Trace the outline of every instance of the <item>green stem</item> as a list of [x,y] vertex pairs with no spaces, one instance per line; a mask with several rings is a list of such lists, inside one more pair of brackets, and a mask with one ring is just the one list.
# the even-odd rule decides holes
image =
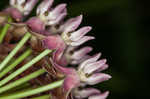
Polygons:
[[17,45],[11,52],[2,62],[0,65],[0,72],[12,58],[18,51],[26,42],[31,36],[31,34],[30,33],[26,33],[22,40],[18,43],[20,44],[17,44]]
[[[5,36],[10,26],[10,24],[6,23],[2,30],[2,31],[0,35],[0,45],[2,43]],[[11,17],[8,17],[8,22],[12,22],[12,21]]]
[[15,94],[14,94],[7,96],[1,96],[0,99],[16,99],[20,98],[18,99],[22,98],[37,94],[50,90],[54,89],[55,88],[59,87],[63,84],[64,80],[59,80],[61,81],[57,81],[53,83],[47,85],[34,89],[22,92]]
[[31,51],[33,50],[29,49],[25,52],[11,64],[5,68],[1,73],[0,71],[0,78],[1,78],[7,74],[8,72],[12,70],[20,63],[33,52]]
[[48,95],[45,95],[37,97],[31,98],[32,99],[51,99],[51,97],[48,93]]
[[30,80],[37,77],[42,74],[46,72],[44,69],[41,69],[28,75],[20,79],[16,80],[16,81],[6,85],[6,86],[0,88],[0,94],[9,90],[22,84],[29,81]]
[[51,50],[46,49],[46,50],[41,53],[41,54],[37,56],[26,64],[22,66],[22,67],[18,69],[14,72],[9,75],[9,76],[4,79],[0,81],[0,86],[4,85],[5,84],[11,80],[15,77],[17,76],[26,70],[34,64],[40,60],[47,55],[53,51]]

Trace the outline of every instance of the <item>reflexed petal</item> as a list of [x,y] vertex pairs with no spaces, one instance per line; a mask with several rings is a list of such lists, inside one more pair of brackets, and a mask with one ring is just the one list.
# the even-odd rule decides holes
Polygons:
[[15,5],[16,0],[9,0],[10,5],[13,6]]
[[92,51],[94,49],[91,47],[83,47],[85,48],[81,48],[80,50],[73,52],[75,53],[71,56],[72,58],[73,59],[79,59],[83,58],[86,54]]
[[84,36],[84,37],[77,41],[72,42],[71,45],[72,46],[78,46],[90,40],[95,39],[96,38],[92,36]]
[[78,87],[80,83],[80,80],[77,74],[76,75],[72,75],[71,74],[67,75],[64,81],[64,83],[63,87],[65,91],[70,91],[74,88]]
[[48,10],[52,5],[54,0],[43,0],[43,2],[38,6],[37,10],[37,14],[44,14],[47,10],[48,12]]
[[51,11],[49,11],[49,15],[47,17],[47,21],[48,19],[47,24],[49,25],[53,25],[58,23],[67,15],[66,4],[61,4],[59,5],[54,9]]
[[55,50],[53,49],[63,50],[67,47],[66,46],[64,42],[59,35],[50,35],[52,36],[47,36],[43,41],[44,44],[46,48],[51,49],[52,49]]
[[17,4],[19,5],[23,5],[21,4],[25,3],[26,0],[17,0]]
[[89,26],[85,26],[87,27],[84,27],[80,29],[79,30],[72,33],[71,34],[70,38],[72,41],[76,41],[80,39],[92,29],[93,28]]
[[83,69],[87,64],[92,63],[96,61],[100,58],[101,54],[102,53],[99,53],[93,56],[93,57],[86,60],[82,63],[81,64],[78,69],[79,71]]
[[78,28],[78,27],[81,23],[82,19],[83,16],[81,15],[79,16],[78,16],[74,18],[72,18],[67,21],[60,27],[60,31],[66,33],[71,32]]
[[99,83],[110,79],[112,77],[110,75],[102,73],[96,73],[92,75],[86,79],[86,83],[90,85],[94,85]]
[[68,92],[69,91],[70,91],[74,88],[78,86],[79,86],[80,82],[80,79],[75,69],[73,68],[68,68],[61,66],[56,63],[51,59],[52,60],[50,60],[54,67],[59,71],[65,74],[66,75],[63,86],[64,90]]
[[84,67],[83,71],[86,75],[86,73],[89,74],[90,74],[99,69],[103,66],[104,66],[105,62],[106,64],[106,59],[102,59],[104,60],[100,60],[96,62],[89,64],[88,64]]
[[54,16],[56,16],[56,17],[60,15],[62,13],[63,13],[66,8],[66,4],[59,4],[59,5],[55,7],[52,11],[48,12],[50,13],[48,16],[48,18],[50,18]]
[[24,11],[25,9],[24,15],[28,15],[34,7],[35,5],[38,1],[39,0],[30,0],[25,4]]
[[93,88],[84,88],[86,89],[79,90],[75,90],[74,92],[74,96],[79,99],[84,98],[86,98],[92,95],[98,94],[102,93],[97,89]]
[[96,71],[96,72],[100,72],[107,69],[109,67],[108,64],[105,64],[102,66],[97,70]]
[[108,97],[109,93],[107,90],[106,92],[105,92],[101,94],[91,96],[87,99],[106,99]]
[[[33,17],[29,19],[26,23],[30,28],[31,30],[35,32],[40,33],[45,30],[45,28],[44,24],[40,19],[36,17]],[[38,24],[38,25],[37,26],[37,24]]]

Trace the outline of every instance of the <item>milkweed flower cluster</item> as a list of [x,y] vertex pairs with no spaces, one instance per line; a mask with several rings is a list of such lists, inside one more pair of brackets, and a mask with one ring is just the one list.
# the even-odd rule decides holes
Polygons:
[[[58,79],[64,78],[64,82],[61,88],[58,88],[47,92],[51,94],[52,99],[63,99],[86,99],[84,98],[93,99],[106,99],[110,91],[102,92],[98,89],[92,88],[87,88],[88,85],[94,85],[110,79],[112,77],[108,74],[102,73],[102,71],[108,69],[108,64],[106,63],[106,59],[100,59],[101,53],[96,54],[92,56],[88,54],[94,49],[92,47],[88,46],[79,49],[80,46],[88,41],[95,39],[95,37],[86,34],[91,31],[92,27],[90,26],[84,26],[79,28],[83,18],[83,14],[78,16],[67,20],[65,18],[67,15],[67,7],[66,9],[67,4],[63,3],[53,7],[54,0],[43,0],[37,7],[36,12],[36,16],[31,17],[27,20],[24,20],[26,16],[30,14],[35,5],[37,4],[38,0],[10,0],[10,6],[4,10],[0,14],[0,24],[2,25],[7,22],[6,19],[9,15],[14,21],[10,23],[11,27],[8,32],[7,39],[6,37],[5,43],[7,43],[11,46],[10,42],[13,40],[17,41],[19,39],[27,32],[30,32],[32,36],[25,47],[27,46],[31,47],[35,54],[40,53],[44,49],[48,49],[53,50],[52,55],[48,56],[38,63],[39,67],[38,68],[44,68],[48,73],[44,75],[31,82],[33,84],[38,82],[39,84],[44,85],[45,83],[49,83]],[[31,72],[37,69],[34,65],[30,72]],[[47,64],[52,66],[47,68]],[[27,59],[28,60],[31,58]]]

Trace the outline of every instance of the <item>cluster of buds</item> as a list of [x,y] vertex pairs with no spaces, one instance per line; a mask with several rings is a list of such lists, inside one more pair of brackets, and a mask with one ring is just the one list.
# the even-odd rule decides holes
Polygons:
[[[81,45],[90,40],[96,39],[92,36],[87,36],[86,34],[91,31],[92,27],[90,26],[86,26],[79,28],[83,18],[83,14],[76,17],[65,20],[65,18],[67,15],[67,9],[65,3],[57,5],[56,7],[53,7],[54,0],[43,0],[37,8],[36,12],[36,16],[32,17],[27,20],[24,20],[26,16],[30,13],[38,1],[39,0],[10,0],[10,7],[4,10],[0,14],[0,25],[4,25],[4,23],[8,23],[6,20],[8,16],[12,18],[13,21],[9,23],[11,25],[5,38],[4,37],[4,42],[0,46],[8,49],[7,53],[14,48],[15,44],[11,42],[16,42],[28,32],[31,36],[30,40],[27,41],[27,43],[18,54],[25,50],[26,47],[31,47],[35,55],[46,49],[53,50],[52,54],[46,57],[27,71],[27,74],[36,70],[40,68],[44,68],[47,72],[47,73],[30,82],[33,86],[36,82],[41,85],[44,85],[53,81],[65,78],[64,79],[63,85],[59,88],[46,92],[51,94],[52,99],[66,99],[86,99],[84,98],[93,99],[106,99],[110,91],[103,92],[103,94],[100,90],[93,88],[87,88],[88,85],[93,85],[98,84],[111,78],[111,76],[101,72],[109,67],[106,63],[106,59],[98,59],[101,57],[101,53],[92,56],[88,54],[94,49],[92,47],[88,46],[79,49],[80,45]],[[23,62],[29,61],[32,58],[30,57]],[[4,54],[0,49],[0,54]],[[52,67],[47,67],[50,65]],[[21,75],[26,75],[25,73]]]

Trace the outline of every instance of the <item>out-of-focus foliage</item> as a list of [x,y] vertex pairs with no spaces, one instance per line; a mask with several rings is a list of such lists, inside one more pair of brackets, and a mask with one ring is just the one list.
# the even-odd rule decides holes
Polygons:
[[[149,2],[144,1],[132,0],[56,0],[55,4],[62,2],[67,2],[69,11],[68,15],[69,17],[78,15],[83,13],[84,17],[84,21],[82,25],[93,25],[93,30],[90,35],[95,35],[97,39],[91,42],[90,41],[90,45],[94,47],[94,53],[102,51],[103,57],[107,58],[110,66],[109,73],[114,77],[109,81],[96,86],[101,88],[105,90],[109,89],[111,92],[109,99],[130,99],[128,98],[137,99],[137,98],[144,99],[149,99],[150,95],[149,93],[150,83],[149,77],[150,55],[150,23],[149,25],[150,19],[150,9]],[[8,0],[0,0],[0,9],[3,9],[8,4]]]

